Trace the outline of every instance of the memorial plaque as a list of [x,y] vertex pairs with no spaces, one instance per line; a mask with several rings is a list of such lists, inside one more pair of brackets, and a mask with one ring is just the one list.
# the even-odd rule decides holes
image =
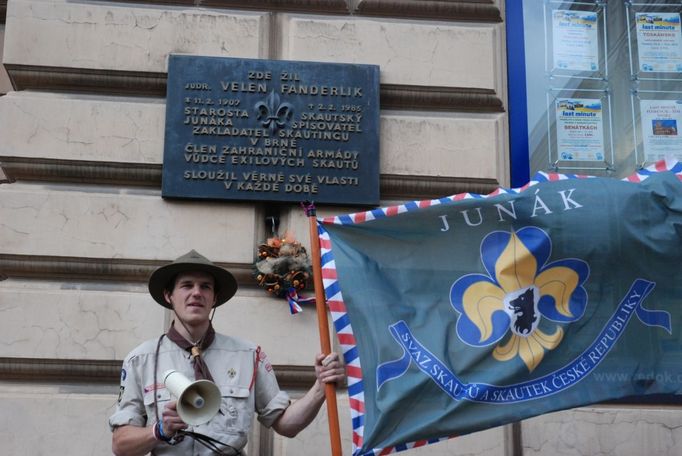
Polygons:
[[308,199],[317,203],[365,205],[379,205],[379,67],[371,65],[324,63],[171,55],[169,59],[162,192],[163,198],[180,198],[301,202]]

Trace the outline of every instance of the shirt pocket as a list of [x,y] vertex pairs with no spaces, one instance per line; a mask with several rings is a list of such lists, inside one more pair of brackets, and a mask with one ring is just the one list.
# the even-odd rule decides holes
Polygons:
[[165,387],[160,389],[154,390],[144,393],[144,404],[148,419],[148,422],[152,422],[157,419],[154,409],[154,403],[156,397],[156,400],[159,420],[161,417],[165,404],[171,400],[171,394]]
[[231,385],[218,385],[222,396],[220,412],[223,416],[225,428],[229,433],[238,434],[247,434],[250,428],[253,416],[253,407],[250,400],[250,389]]

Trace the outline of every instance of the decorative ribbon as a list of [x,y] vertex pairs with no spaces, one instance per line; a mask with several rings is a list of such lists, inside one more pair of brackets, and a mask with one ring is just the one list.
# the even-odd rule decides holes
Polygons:
[[641,279],[636,279],[614,313],[593,342],[584,352],[563,367],[542,377],[528,381],[509,385],[495,385],[480,383],[464,383],[441,361],[420,343],[412,334],[405,321],[398,321],[389,327],[392,335],[404,351],[400,359],[382,364],[377,367],[377,390],[386,382],[397,378],[406,373],[412,361],[423,373],[427,375],[445,392],[455,400],[466,400],[485,403],[515,403],[549,396],[575,385],[593,371],[609,353],[625,330],[633,314],[637,316],[644,325],[661,327],[671,333],[670,313],[663,311],[649,311],[640,305],[653,289],[656,283]]
[[301,304],[315,303],[315,297],[304,298],[300,297],[297,292],[295,288],[291,287],[287,292],[286,296],[289,306],[291,315],[294,315],[298,313],[304,311],[300,305]]

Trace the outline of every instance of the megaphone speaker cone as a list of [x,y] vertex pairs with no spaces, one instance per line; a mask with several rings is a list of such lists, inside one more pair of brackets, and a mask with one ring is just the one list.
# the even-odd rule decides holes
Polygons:
[[205,423],[211,420],[219,410],[222,397],[219,388],[213,382],[206,380],[191,381],[181,373],[173,370],[169,370],[164,373],[164,384],[171,394],[177,398],[177,410],[180,417],[184,422],[190,425],[197,425]]

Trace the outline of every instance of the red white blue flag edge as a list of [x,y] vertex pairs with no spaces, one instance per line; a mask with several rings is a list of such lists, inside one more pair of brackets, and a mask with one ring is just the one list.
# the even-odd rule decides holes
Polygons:
[[[486,195],[462,193],[438,199],[413,201],[399,205],[380,208],[368,211],[330,217],[317,218],[318,232],[320,243],[321,265],[323,284],[326,298],[346,365],[348,381],[348,391],[353,432],[352,437],[353,454],[358,455],[363,442],[365,405],[362,371],[356,342],[337,278],[337,274],[329,235],[324,228],[324,224],[337,224],[346,225],[362,223],[373,220],[392,216],[454,201],[477,198],[484,199],[503,194],[517,194],[541,182],[586,178],[594,176],[538,172],[529,183],[520,188],[510,189],[499,188]],[[682,163],[670,160],[662,160],[642,169],[621,180],[636,183],[641,183],[654,173],[670,171],[682,182]],[[383,455],[406,450],[449,439],[451,436],[438,439],[421,440],[385,448],[376,448],[361,455]]]

